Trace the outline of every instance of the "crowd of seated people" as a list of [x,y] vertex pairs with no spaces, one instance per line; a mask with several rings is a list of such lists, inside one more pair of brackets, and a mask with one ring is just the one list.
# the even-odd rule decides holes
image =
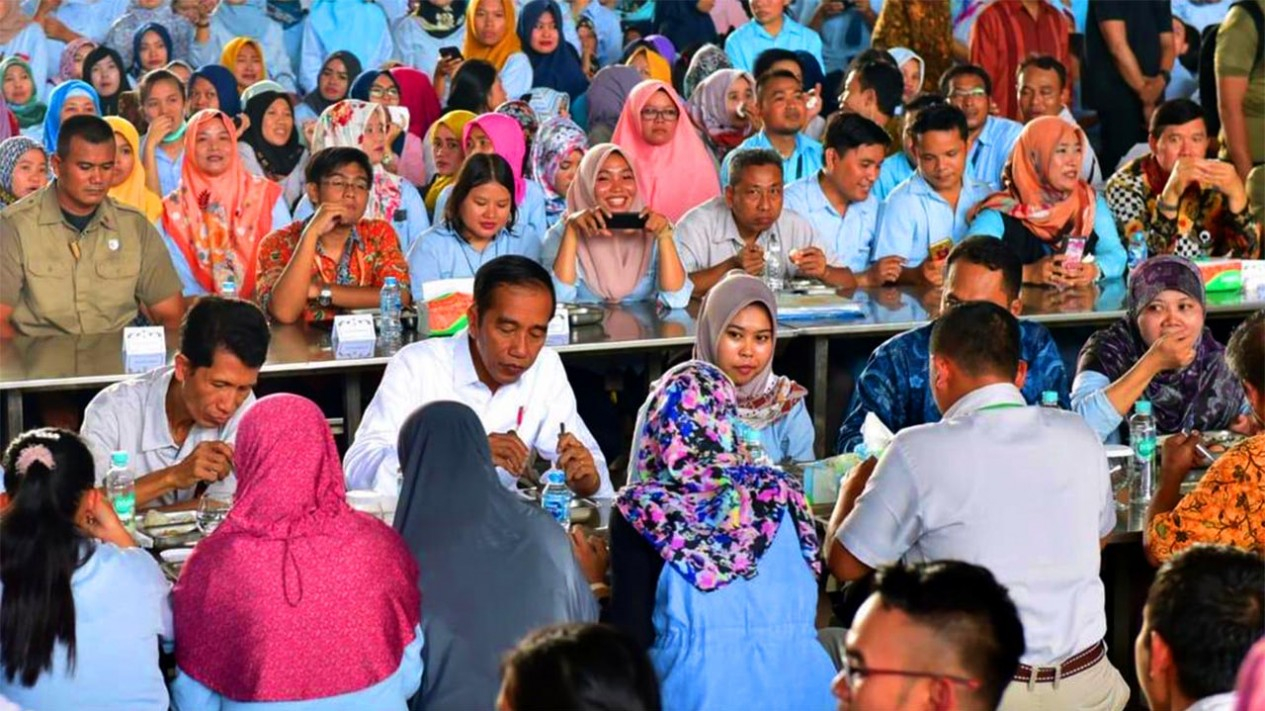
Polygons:
[[[108,386],[71,418],[79,431],[47,427],[10,435],[0,496],[0,698],[23,708],[596,708],[615,697],[620,709],[829,708],[832,688],[843,708],[1124,708],[1129,687],[1107,656],[1101,545],[1117,524],[1105,446],[1127,440],[1129,415],[1146,401],[1165,444],[1143,523],[1145,555],[1160,568],[1137,649],[1139,684],[1153,709],[1222,708],[1261,625],[1260,557],[1265,554],[1265,315],[1247,317],[1224,345],[1213,332],[1199,259],[1261,257],[1265,182],[1265,1],[1219,0],[0,0],[0,340],[111,334],[142,324],[179,332],[173,363]],[[336,316],[375,306],[390,279],[407,306],[456,290],[471,295],[467,329],[398,350],[341,457],[317,403],[295,394],[254,397],[276,324],[328,325]],[[912,286],[939,316],[864,353],[834,444],[818,441],[804,387],[779,367],[777,271],[860,300]],[[612,452],[582,385],[545,341],[561,304],[651,309],[696,323],[692,359],[639,386],[635,426]],[[236,498],[226,522],[198,546],[173,589],[120,522],[101,488],[114,451],[129,452],[139,508],[190,509],[206,496]],[[1045,326],[1024,318],[1025,295],[1112,285],[1125,291],[1124,317],[1092,334],[1069,366]],[[516,492],[542,462],[554,464],[575,496],[614,500],[608,541],[565,531]],[[778,466],[811,462],[823,452],[860,455],[820,531],[798,481]],[[847,633],[818,632],[818,581],[832,575],[863,601]],[[346,492],[366,489],[397,502],[393,531],[348,507]],[[1201,433],[1219,429],[1248,436],[1213,463],[1204,461]],[[860,448],[867,418],[896,433],[884,452]],[[1237,626],[1223,647],[1208,651],[1210,629]],[[1265,675],[1248,660],[1244,700]],[[751,431],[774,467],[751,461]],[[1193,491],[1182,483],[1211,463]]]

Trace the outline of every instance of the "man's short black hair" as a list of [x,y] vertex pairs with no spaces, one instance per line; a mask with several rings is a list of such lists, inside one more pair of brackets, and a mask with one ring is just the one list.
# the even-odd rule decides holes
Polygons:
[[556,307],[556,296],[550,275],[540,264],[529,258],[518,255],[504,255],[493,259],[481,266],[476,273],[474,283],[474,296],[476,307],[480,313],[485,313],[493,308],[495,301],[494,296],[497,287],[510,285],[542,288],[549,294],[551,299],[551,314]]
[[1010,381],[1017,376],[1022,353],[1019,320],[1009,311],[991,302],[974,301],[961,304],[940,315],[933,324],[930,343],[930,353],[950,360],[961,371],[972,377],[997,376]]
[[732,152],[729,157],[728,187],[736,187],[746,169],[761,166],[776,166],[780,172],[783,164],[782,158],[775,150],[764,148],[742,148]]
[[884,49],[875,48],[871,47],[864,50],[853,58],[848,67],[848,71],[852,71],[864,64],[872,62],[886,63],[894,67],[898,67],[897,62],[890,52]]
[[790,72],[785,70],[771,70],[758,75],[756,86],[756,95],[758,100],[762,100],[764,92],[770,84],[778,80],[786,80],[793,81],[796,85],[797,90],[801,88],[800,79]]
[[952,67],[941,75],[939,86],[940,92],[947,97],[950,92],[953,80],[961,76],[969,75],[977,77],[982,81],[987,94],[991,96],[993,88],[992,80],[987,71],[978,65],[970,64],[965,64]]
[[185,97],[185,87],[183,81],[174,73],[166,69],[154,69],[142,76],[138,85],[138,95],[142,106],[155,86],[164,81],[171,81],[177,89],[183,101]]
[[212,365],[216,350],[223,349],[235,356],[250,369],[260,368],[265,363],[270,339],[270,331],[263,312],[255,304],[239,299],[228,299],[216,296],[200,298],[185,315],[181,329],[180,353],[186,357],[195,369]]
[[959,261],[964,261],[984,267],[991,271],[1001,271],[1003,286],[1008,298],[1012,301],[1019,298],[1022,282],[1023,263],[1016,251],[1000,239],[989,236],[971,236],[954,246],[947,259],[946,271]]
[[761,52],[757,57],[754,65],[752,71],[753,76],[759,77],[768,72],[777,62],[790,61],[795,62],[798,67],[799,65],[801,76],[804,70],[799,58],[794,51],[778,48],[770,48]]
[[62,124],[58,137],[56,149],[57,155],[64,160],[68,159],[72,139],[78,138],[92,145],[99,145],[107,143],[113,144],[114,140],[113,130],[109,123],[99,116],[87,114],[80,114],[69,117]]
[[823,138],[824,148],[832,150],[841,158],[848,152],[861,146],[880,145],[885,148],[890,145],[891,138],[883,128],[873,121],[857,114],[845,113],[834,113],[827,121]]
[[957,649],[959,661],[980,684],[977,694],[993,709],[998,705],[1017,668],[1025,647],[1023,627],[1016,607],[1007,591],[986,568],[961,561],[939,561],[930,563],[891,565],[878,570],[875,592],[885,607],[899,610]]
[[1250,384],[1261,394],[1265,394],[1265,310],[1258,310],[1241,323],[1233,332],[1226,346],[1226,361],[1232,372],[1240,379]]
[[919,92],[915,97],[905,104],[905,114],[922,111],[931,107],[947,105],[947,99],[942,95],[931,92]]
[[1177,673],[1177,683],[1185,697],[1197,699],[1234,690],[1237,672],[1252,645],[1261,637],[1265,623],[1265,566],[1258,555],[1225,546],[1197,545],[1175,556],[1160,568],[1149,592],[1146,607],[1146,628],[1160,635],[1170,648]]
[[1067,87],[1067,70],[1063,63],[1054,57],[1049,55],[1032,55],[1022,61],[1018,67],[1016,73],[1016,79],[1020,78],[1025,70],[1029,67],[1034,67],[1046,71],[1054,71],[1058,76],[1061,89]]
[[459,235],[466,229],[460,215],[460,206],[475,188],[491,183],[499,184],[507,190],[510,196],[510,214],[505,229],[512,230],[517,218],[518,208],[515,199],[515,183],[513,171],[507,160],[498,154],[473,153],[467,156],[458,173],[442,218]]
[[851,70],[857,78],[859,87],[863,90],[874,90],[879,109],[886,117],[894,115],[896,108],[901,105],[904,88],[904,80],[902,72],[897,66],[885,62],[872,61],[857,65]]
[[358,148],[350,147],[329,147],[321,150],[312,155],[303,175],[307,184],[317,184],[322,180],[344,166],[355,164],[363,170],[367,180],[372,182],[373,174],[372,164],[367,154]]
[[1172,126],[1179,126],[1195,120],[1204,120],[1206,125],[1206,117],[1201,105],[1187,98],[1178,98],[1160,104],[1152,115],[1149,130],[1150,137],[1157,139],[1162,135],[1165,128]]
[[925,133],[933,131],[956,131],[965,142],[969,134],[967,120],[963,111],[955,106],[946,103],[942,105],[932,106],[918,113],[909,131],[917,141]]

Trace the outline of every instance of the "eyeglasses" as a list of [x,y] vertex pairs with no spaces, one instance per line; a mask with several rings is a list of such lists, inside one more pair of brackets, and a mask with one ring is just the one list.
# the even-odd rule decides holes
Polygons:
[[372,188],[367,182],[359,181],[350,181],[340,178],[332,178],[321,181],[321,184],[332,189],[337,192],[346,193],[349,189],[355,193],[366,193]]
[[883,675],[913,678],[927,678],[946,681],[967,686],[970,690],[977,690],[981,685],[981,681],[958,676],[934,673],[887,669],[877,669],[855,664],[845,655],[841,669],[841,674],[850,689],[855,689],[861,680],[869,676],[879,676]]
[[657,110],[649,108],[643,108],[640,112],[640,118],[646,122],[658,122],[656,121],[667,122],[676,121],[680,114],[678,110],[674,108]]
[[955,90],[950,92],[949,99],[975,99],[982,98],[988,95],[988,92],[982,87],[977,87],[977,88],[966,90]]
[[381,98],[385,97],[392,98],[399,98],[400,94],[399,90],[395,88],[372,87],[369,91],[370,98]]

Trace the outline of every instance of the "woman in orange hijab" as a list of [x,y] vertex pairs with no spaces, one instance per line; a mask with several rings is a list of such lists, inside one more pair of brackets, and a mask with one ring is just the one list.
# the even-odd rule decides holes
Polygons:
[[187,297],[211,294],[224,295],[226,283],[232,282],[237,296],[249,299],[254,295],[257,263],[256,248],[266,234],[289,223],[291,218],[282,196],[283,190],[277,183],[252,174],[242,166],[237,150],[235,126],[227,114],[208,108],[190,117],[184,138],[185,156],[179,186],[164,199],[160,228]]
[[516,30],[516,16],[514,0],[470,0],[466,10],[466,32],[463,50],[464,59],[479,59],[487,62],[497,69],[506,94],[514,99],[531,91],[534,77],[530,60],[522,51],[521,43]]
[[1111,211],[1104,198],[1080,177],[1082,141],[1080,128],[1057,117],[1050,116],[1037,119],[1024,126],[1002,175],[1003,190],[988,197],[973,208],[967,234],[992,236],[1004,240],[1024,260],[1024,283],[1063,286],[1087,285],[1101,278],[1115,278],[1123,274],[1127,259]]

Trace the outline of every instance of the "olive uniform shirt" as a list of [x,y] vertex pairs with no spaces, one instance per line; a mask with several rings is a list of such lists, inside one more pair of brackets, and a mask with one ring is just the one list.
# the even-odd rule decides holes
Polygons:
[[58,203],[55,182],[0,212],[0,302],[13,308],[11,323],[23,335],[94,334],[121,330],[137,317],[139,303],[149,307],[181,293],[181,284],[160,236],[142,212],[107,198],[98,208],[82,234],[66,220]]

